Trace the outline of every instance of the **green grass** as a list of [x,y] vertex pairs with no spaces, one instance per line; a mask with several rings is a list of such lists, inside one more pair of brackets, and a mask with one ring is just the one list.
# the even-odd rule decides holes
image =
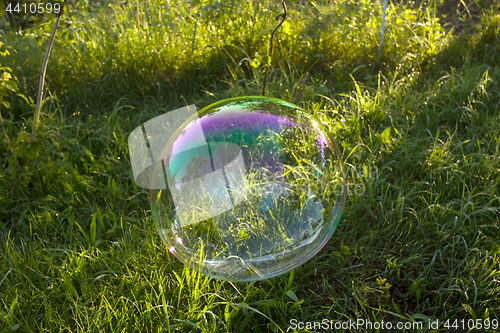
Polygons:
[[[252,283],[230,283],[209,278],[183,266],[162,244],[152,222],[148,192],[134,185],[126,138],[135,127],[163,112],[194,103],[200,108],[227,97],[261,94],[264,65],[251,62],[267,53],[267,38],[281,9],[278,1],[193,1],[189,4],[170,1],[133,1],[92,8],[82,1],[82,10],[64,18],[47,71],[47,94],[35,143],[29,141],[38,77],[50,26],[36,28],[22,36],[5,33],[2,39],[11,55],[0,58],[3,66],[11,67],[18,81],[19,91],[28,101],[13,95],[5,96],[12,108],[1,110],[14,158],[2,136],[0,147],[0,332],[286,332],[292,319],[307,322],[328,320],[415,321],[457,319],[500,319],[500,8],[492,1],[464,1],[470,13],[441,3],[389,4],[382,58],[377,62],[378,32],[382,4],[366,0],[342,2],[301,1],[289,6],[289,22],[277,32],[267,95],[291,101],[306,71],[311,75],[297,104],[316,115],[335,138],[352,183],[364,190],[356,194],[352,186],[340,224],[328,245],[310,261],[285,276]],[[195,19],[198,23],[194,50],[191,54]],[[441,331],[469,331],[442,327]],[[368,328],[348,331],[373,332]]]

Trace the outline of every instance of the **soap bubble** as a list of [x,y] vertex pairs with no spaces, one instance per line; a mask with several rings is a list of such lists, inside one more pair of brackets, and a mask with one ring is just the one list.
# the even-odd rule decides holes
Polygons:
[[152,215],[160,235],[170,252],[187,265],[206,275],[221,279],[235,281],[254,281],[281,275],[306,262],[324,246],[338,225],[344,204],[343,178],[338,154],[321,124],[305,111],[292,104],[276,99],[261,97],[243,97],[220,101],[201,110],[186,121],[172,136],[163,148],[162,159],[152,174],[161,179],[152,179],[150,183],[166,182],[166,189],[151,189]]

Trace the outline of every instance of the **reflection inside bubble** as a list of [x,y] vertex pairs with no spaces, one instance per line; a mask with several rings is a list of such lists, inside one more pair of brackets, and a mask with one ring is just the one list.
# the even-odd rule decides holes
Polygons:
[[181,126],[164,147],[162,163],[156,166],[163,169],[152,174],[163,175],[166,188],[151,191],[152,212],[161,236],[171,252],[188,265],[206,274],[223,279],[246,281],[262,279],[285,273],[309,259],[324,245],[335,229],[340,217],[344,198],[334,193],[333,188],[343,183],[339,161],[333,146],[317,121],[296,106],[279,100],[259,97],[247,97],[218,102],[200,111]]

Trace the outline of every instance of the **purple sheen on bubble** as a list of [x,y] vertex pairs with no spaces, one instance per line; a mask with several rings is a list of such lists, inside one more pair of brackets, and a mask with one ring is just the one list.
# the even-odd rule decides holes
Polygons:
[[[322,133],[317,135],[316,146],[320,153],[323,159],[325,156],[325,150],[328,144],[326,137]],[[331,149],[334,149],[330,147],[328,147]]]

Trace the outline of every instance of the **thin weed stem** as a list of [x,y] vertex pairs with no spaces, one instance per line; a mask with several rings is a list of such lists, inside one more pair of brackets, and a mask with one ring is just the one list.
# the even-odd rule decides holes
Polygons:
[[[277,29],[283,24],[286,19],[287,15],[287,9],[286,4],[284,0],[282,0],[282,2],[284,10],[283,17],[279,24],[275,26],[275,27],[272,32],[270,38],[270,45],[268,55],[269,59],[271,58],[273,49],[273,41],[274,35]],[[266,69],[263,84],[262,96],[265,96],[266,82],[268,74],[269,67],[269,63],[266,64]]]
[[37,126],[40,114],[42,100],[45,77],[46,70],[51,51],[55,38],[56,33],[58,29],[60,18],[62,15],[67,0],[64,0],[60,11],[57,16],[47,48],[42,66],[42,68],[39,83],[37,102],[33,127],[32,133],[32,137],[36,136],[35,135]]

